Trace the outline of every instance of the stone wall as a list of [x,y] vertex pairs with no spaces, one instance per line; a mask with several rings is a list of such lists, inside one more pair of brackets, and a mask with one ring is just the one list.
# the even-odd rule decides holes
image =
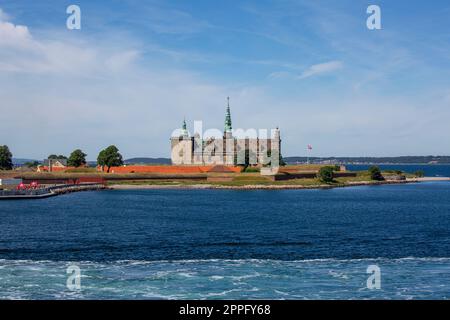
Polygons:
[[272,139],[255,139],[251,138],[243,139],[238,139],[228,136],[224,139],[213,139],[203,140],[196,138],[185,137],[175,138],[171,138],[171,156],[172,164],[177,165],[218,165],[222,164],[229,165],[233,165],[237,162],[245,160],[245,155],[244,151],[249,153],[249,161],[253,164],[266,164],[270,161],[267,156],[268,150],[276,156],[280,154],[281,150],[279,135]]

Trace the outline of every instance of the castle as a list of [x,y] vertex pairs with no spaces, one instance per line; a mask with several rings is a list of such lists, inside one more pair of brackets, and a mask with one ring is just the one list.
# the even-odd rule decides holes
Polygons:
[[232,122],[229,101],[228,97],[228,104],[226,110],[224,131],[222,138],[217,138],[211,137],[205,138],[201,137],[199,133],[195,133],[194,136],[190,136],[184,119],[181,130],[177,130],[175,134],[171,136],[171,159],[173,165],[226,165],[230,166],[239,165],[254,165],[258,166],[267,165],[278,166],[281,153],[281,142],[279,129],[272,130],[272,135],[269,137],[259,137],[253,129],[254,135],[251,137],[247,135],[241,138],[233,136]]

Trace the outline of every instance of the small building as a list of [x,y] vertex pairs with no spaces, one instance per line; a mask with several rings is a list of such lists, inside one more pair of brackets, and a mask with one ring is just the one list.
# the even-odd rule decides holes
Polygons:
[[46,159],[45,161],[44,159],[44,164],[37,167],[37,172],[57,172],[64,171],[68,169],[67,164],[67,159]]

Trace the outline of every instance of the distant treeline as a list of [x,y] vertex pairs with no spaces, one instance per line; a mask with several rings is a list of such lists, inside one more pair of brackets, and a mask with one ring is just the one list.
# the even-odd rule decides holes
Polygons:
[[[429,163],[450,164],[450,156],[401,156],[399,157],[313,157],[309,158],[310,163],[326,163],[349,164],[381,164],[385,163],[404,164],[418,164]],[[147,158],[144,157],[140,158],[134,158],[123,161],[126,164],[171,164],[171,160],[168,158]],[[309,160],[307,157],[283,157],[284,161],[289,164],[301,163],[305,163]]]
[[[283,160],[288,164],[305,163],[309,160],[310,163],[316,163],[321,164],[325,163],[336,164],[385,164],[383,163],[392,164],[425,164],[429,163],[446,164],[450,164],[450,156],[402,156],[398,157],[310,157],[309,159],[306,157],[283,157]],[[140,157],[138,158],[133,158],[124,160],[124,164],[131,165],[131,164],[142,165],[170,165],[172,161],[168,158],[152,158]],[[34,161],[27,159],[12,159],[15,166],[20,166],[27,162]],[[96,161],[89,161],[86,163],[90,166],[96,166]]]
[[328,163],[351,164],[385,164],[383,163],[392,164],[426,164],[430,163],[445,164],[450,164],[450,156],[401,156],[397,157],[310,157],[309,159],[306,157],[284,157],[285,162],[289,164],[298,163],[305,163],[309,160],[310,163]]
[[157,165],[165,164],[170,165],[171,163],[171,159],[167,158],[150,158],[140,157],[138,158],[133,158],[125,160],[124,163],[129,165],[132,164],[141,164],[145,165],[150,164],[159,164]]

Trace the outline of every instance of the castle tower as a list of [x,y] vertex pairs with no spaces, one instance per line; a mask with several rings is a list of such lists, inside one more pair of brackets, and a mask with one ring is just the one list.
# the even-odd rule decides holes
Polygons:
[[194,147],[193,154],[193,164],[198,165],[202,165],[204,164],[203,153],[203,141],[199,133],[198,132],[194,134],[193,141],[193,149]]
[[230,99],[231,98],[227,97],[227,104],[225,120],[224,133],[225,135],[232,132],[232,124],[230,108]]
[[193,160],[193,139],[189,135],[185,119],[184,118],[182,125],[180,135],[171,137],[171,157],[173,165],[188,165],[192,164]]
[[275,161],[275,165],[277,166],[282,165],[278,162],[280,162],[281,154],[281,142],[280,131],[278,127],[275,129],[274,136],[271,142],[271,154],[273,159],[277,159]]
[[183,120],[181,132],[181,136],[184,137],[189,137],[189,134],[187,130],[186,120],[184,118]]
[[227,97],[227,105],[225,118],[224,135],[224,141],[223,139],[224,144],[223,149],[224,147],[224,153],[223,160],[224,164],[229,165],[234,165],[235,163],[235,140],[232,135],[232,124],[230,106],[230,99],[231,98]]

